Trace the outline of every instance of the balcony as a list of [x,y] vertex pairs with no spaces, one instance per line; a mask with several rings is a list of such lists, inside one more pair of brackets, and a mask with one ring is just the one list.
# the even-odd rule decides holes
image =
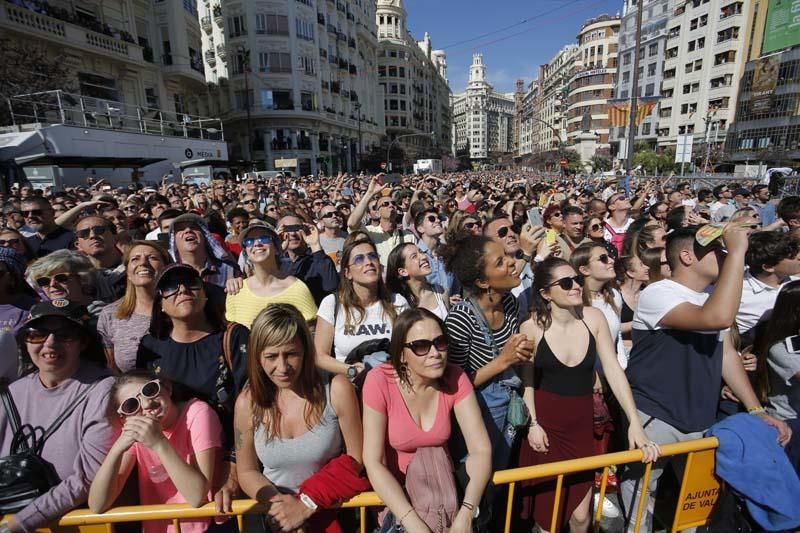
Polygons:
[[164,54],[162,57],[162,72],[166,78],[178,78],[200,83],[205,83],[205,75],[201,57],[199,53],[191,51],[187,53],[189,59],[188,63],[176,56],[174,59],[172,54]]
[[222,14],[222,9],[220,4],[214,6],[212,10],[213,12],[214,21],[218,27],[223,28],[224,26],[224,18]]
[[208,64],[212,67],[216,65],[216,55],[214,51],[212,50],[207,50],[204,55],[205,55],[205,59]]
[[226,61],[227,54],[225,46],[219,43],[216,47],[216,54],[219,58],[220,60],[225,61]]
[[326,22],[325,23],[325,18],[324,14],[320,13],[317,13],[317,20],[319,25],[325,26]]
[[66,46],[77,49],[84,53],[94,53],[114,59],[138,63],[144,63],[142,47],[132,42],[132,38],[125,32],[117,31],[112,35],[97,32],[67,21],[36,13],[30,10],[18,7],[9,3],[3,3],[0,7],[0,28],[23,34],[29,38],[49,41],[61,47]]
[[207,34],[211,33],[213,29],[211,17],[207,16],[203,16],[205,17],[202,17],[200,23],[201,27]]

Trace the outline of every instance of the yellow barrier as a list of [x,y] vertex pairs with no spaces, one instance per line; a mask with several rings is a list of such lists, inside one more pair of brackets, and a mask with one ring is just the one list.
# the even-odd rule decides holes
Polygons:
[[[719,443],[715,437],[664,445],[661,448],[663,457],[687,455],[686,467],[681,485],[678,504],[672,526],[672,532],[705,524],[719,492],[719,483],[714,476],[714,452]],[[634,450],[535,466],[518,468],[496,472],[493,477],[495,485],[508,485],[508,497],[504,532],[509,533],[511,524],[513,499],[517,482],[556,477],[558,490],[561,486],[565,476],[581,472],[603,470],[603,475],[600,490],[600,502],[604,496],[607,485],[609,467],[642,461],[642,451]],[[65,515],[60,521],[58,529],[80,527],[81,533],[113,533],[113,523],[154,520],[172,520],[175,527],[176,533],[180,532],[180,519],[211,517],[215,516],[214,504],[208,504],[197,509],[185,504],[118,507],[101,514],[95,514],[88,510],[76,510]],[[366,523],[366,508],[384,505],[375,492],[366,492],[342,504],[342,508],[359,508],[361,517],[361,532],[365,533]],[[240,529],[243,530],[243,515],[250,513],[264,513],[267,507],[253,500],[238,500],[233,503],[232,516],[236,516]],[[644,493],[637,511],[635,529],[638,533],[647,493]],[[557,490],[550,530],[554,532],[561,491]],[[599,531],[602,505],[595,512],[595,532]],[[651,469],[648,464],[641,485],[646,489]]]

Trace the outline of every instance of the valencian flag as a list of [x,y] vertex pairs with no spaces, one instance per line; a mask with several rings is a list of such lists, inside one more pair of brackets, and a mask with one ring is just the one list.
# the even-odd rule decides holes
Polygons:
[[[630,102],[626,99],[616,99],[607,101],[609,120],[612,127],[624,127],[628,125],[630,112]],[[659,101],[659,97],[642,97],[637,99],[636,125],[639,126],[644,119],[650,114]]]

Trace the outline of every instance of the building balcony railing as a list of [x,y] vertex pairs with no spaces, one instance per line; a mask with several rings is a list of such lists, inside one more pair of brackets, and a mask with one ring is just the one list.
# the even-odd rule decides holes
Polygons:
[[216,53],[220,60],[225,61],[227,56],[227,52],[225,46],[219,43],[216,47]]
[[93,52],[115,58],[139,63],[143,62],[142,47],[134,43],[132,37],[124,31],[108,29],[109,33],[101,33],[75,23],[39,13],[8,3],[3,3],[0,7],[0,27],[25,34],[30,37],[44,39],[62,46],[66,45],[80,50],[84,52]]
[[216,65],[216,55],[214,51],[212,50],[207,50],[205,53],[205,59],[208,64],[212,67]]
[[202,29],[208,34],[212,33],[213,27],[211,17],[207,16],[205,16],[201,18],[200,24]]

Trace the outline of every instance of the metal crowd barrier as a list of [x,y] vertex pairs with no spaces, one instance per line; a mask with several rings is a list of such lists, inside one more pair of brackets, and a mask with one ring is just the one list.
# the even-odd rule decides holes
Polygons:
[[[714,474],[715,450],[719,444],[717,438],[706,438],[661,446],[662,457],[688,456],[681,485],[671,531],[678,531],[706,524],[719,493],[720,484]],[[609,467],[642,461],[642,451],[634,450],[534,466],[518,468],[496,472],[493,477],[495,485],[508,485],[508,490],[504,532],[510,533],[513,502],[516,487],[519,482],[538,479],[556,478],[557,488],[550,531],[556,531],[556,519],[561,502],[561,489],[566,475],[603,470],[599,501],[603,501],[607,486]],[[78,531],[82,533],[113,533],[115,523],[155,520],[172,520],[176,533],[180,533],[180,520],[215,516],[214,503],[197,508],[184,504],[118,507],[99,515],[87,510],[77,510],[66,514],[52,531]],[[343,504],[341,508],[358,508],[360,512],[361,533],[366,533],[366,508],[384,505],[376,493],[367,491]],[[240,531],[244,531],[244,514],[265,512],[267,507],[253,500],[238,500],[233,503],[231,517],[236,516]],[[639,532],[643,512],[648,495],[644,492],[635,515],[635,530]],[[598,505],[594,517],[594,532],[600,531],[602,505]],[[646,490],[652,466],[648,464],[645,469],[642,485]]]

